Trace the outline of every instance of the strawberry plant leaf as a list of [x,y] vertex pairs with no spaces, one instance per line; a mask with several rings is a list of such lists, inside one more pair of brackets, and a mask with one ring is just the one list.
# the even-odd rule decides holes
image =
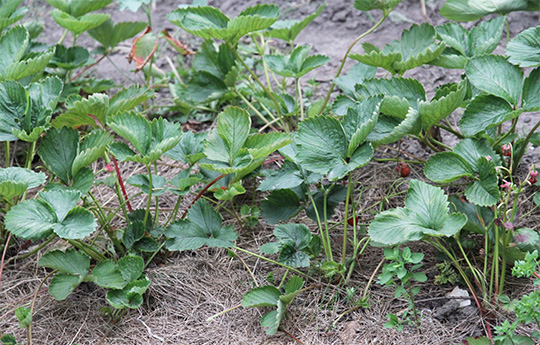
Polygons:
[[91,272],[84,280],[87,281],[92,282],[101,287],[115,289],[120,289],[124,287],[127,283],[123,276],[120,272],[117,266],[113,261],[109,260],[104,260],[95,266]]
[[52,250],[43,255],[38,264],[42,267],[45,267],[60,271],[60,272],[83,277],[87,275],[90,268],[90,257],[83,253],[72,249],[68,249],[64,252],[60,250]]
[[145,29],[147,24],[144,22],[122,22],[115,25],[109,18],[102,24],[95,28],[88,30],[88,34],[104,46],[104,48],[108,50],[117,46],[121,42],[131,38]]
[[299,33],[317,17],[320,15],[326,6],[326,3],[321,4],[315,12],[307,16],[301,20],[292,19],[284,20],[279,20],[277,21],[265,31],[265,36],[270,37],[281,39],[287,42],[294,42]]
[[356,149],[351,156],[347,154],[349,143],[342,127],[339,121],[333,117],[321,116],[308,118],[300,123],[298,133],[295,139],[295,143],[299,148],[297,157],[305,169],[318,173],[328,175],[328,179],[335,180],[341,178],[349,172],[357,168],[368,164],[372,157],[373,153],[373,149],[369,143],[365,143]]
[[[422,84],[415,79],[399,78],[394,78],[390,79],[370,79],[366,80],[361,84],[356,84],[356,92],[361,97],[367,97],[379,95],[386,96],[381,107],[381,112],[386,113],[388,106],[385,104],[388,96],[395,96],[406,99],[413,108],[417,108],[419,101],[426,101],[426,93]],[[401,118],[405,118],[405,113],[403,113]]]
[[[89,125],[95,127],[100,127],[105,126],[109,105],[109,98],[106,94],[100,93],[96,93],[83,100],[77,96],[70,96],[66,105],[67,110],[52,121],[52,126],[56,128],[67,127],[76,127],[85,125]],[[93,116],[89,116],[90,113]]]
[[135,72],[141,71],[155,53],[157,49],[158,45],[158,37],[151,32],[151,28],[149,25],[146,30],[139,36],[133,40],[132,47],[130,52],[127,57],[129,64],[133,61],[135,62]]
[[523,31],[508,43],[506,51],[510,63],[523,67],[533,67],[540,66],[540,59],[538,56],[540,52],[540,39],[538,38],[540,34],[540,26],[532,28]]
[[170,238],[167,242],[167,249],[172,250],[180,251],[197,249],[205,245],[212,247],[230,247],[234,246],[234,242],[237,238],[237,234],[231,226],[222,227],[222,222],[220,214],[209,205],[207,201],[201,199],[192,206],[188,213],[188,220],[179,220],[171,224],[165,231],[165,235]]
[[469,32],[459,24],[455,23],[445,23],[447,24],[435,27],[438,38],[443,41],[450,47],[456,51],[460,54],[464,56],[469,56]]
[[248,33],[266,29],[276,22],[279,17],[279,7],[274,5],[262,4],[248,8],[232,19],[230,19],[219,10],[210,6],[180,8],[168,14],[169,21],[194,35],[207,39],[222,39],[234,43],[240,38]]
[[485,56],[475,57],[468,61],[465,67],[466,73],[470,81],[476,88],[493,95],[500,97],[504,99],[513,105],[516,106],[520,97],[523,81],[523,71],[517,66],[512,65],[503,56],[489,55],[483,55]]
[[261,203],[261,215],[266,222],[270,224],[275,224],[289,219],[298,214],[302,209],[298,195],[292,189],[278,189],[271,192]]
[[522,100],[522,108],[526,111],[531,112],[540,110],[540,68],[536,68],[530,72],[529,76],[525,79],[523,87]]
[[0,195],[4,200],[4,201],[9,203],[13,202],[13,198],[20,196],[30,188],[34,188],[42,184],[46,181],[46,175],[41,172],[35,172],[28,169],[16,167],[8,167],[10,168],[0,169]]
[[501,16],[487,21],[483,21],[471,29],[469,35],[469,56],[479,56],[485,54],[489,54],[493,52],[499,43],[502,37],[505,21],[505,17]]
[[493,212],[490,208],[486,207],[482,207],[462,200],[456,195],[449,196],[449,200],[455,211],[461,213],[465,214],[467,217],[467,224],[462,228],[465,230],[480,234],[485,234],[486,224],[488,224],[493,220],[494,216]]
[[478,162],[481,156],[482,157],[490,156],[492,160],[496,166],[500,166],[502,164],[499,156],[489,145],[486,140],[470,139],[467,138],[460,141],[454,148],[454,152],[461,156],[472,167],[474,171],[479,172],[478,166]]
[[79,17],[90,12],[103,8],[112,2],[112,0],[96,0],[90,1],[68,0],[46,0],[50,5],[54,7],[75,17]]
[[119,10],[122,11],[128,9],[133,12],[137,12],[142,5],[149,5],[151,1],[152,0],[116,0],[119,5]]
[[39,193],[39,198],[30,200],[20,203],[12,208],[6,215],[6,228],[15,235],[22,238],[35,240],[48,237],[53,231],[62,238],[69,239],[82,239],[91,234],[95,229],[97,225],[95,220],[90,211],[80,207],[75,207],[80,197],[80,192],[58,190]]
[[[0,71],[4,71],[11,65],[21,60],[25,53],[29,43],[29,35],[27,31],[23,26],[17,26],[12,28],[0,38],[0,49],[2,53],[0,57]],[[3,75],[5,72],[0,73]]]
[[50,66],[54,67],[58,67],[67,70],[72,70],[84,66],[88,61],[90,57],[88,50],[80,46],[75,46],[67,48],[62,45],[55,45],[55,53],[49,62]]
[[480,206],[491,206],[496,204],[500,197],[497,173],[495,168],[496,166],[493,161],[489,161],[484,157],[480,157],[477,166],[479,176],[479,180],[474,182],[465,191],[465,195],[470,202]]
[[368,232],[371,238],[377,245],[390,246],[406,243],[410,241],[417,241],[431,236],[438,237],[455,235],[466,223],[467,219],[465,215],[458,213],[449,214],[447,197],[441,189],[417,180],[411,180],[405,202],[405,207],[385,211],[377,215],[370,225]]
[[349,54],[349,57],[353,59],[358,61],[363,64],[375,67],[380,67],[388,71],[393,75],[397,73],[393,66],[394,66],[394,63],[401,60],[401,52],[394,50],[390,50],[390,49],[382,51],[376,47],[368,43],[362,44],[365,52],[363,55],[357,54]]
[[341,76],[335,79],[335,84],[347,95],[354,98],[355,88],[356,84],[361,84],[365,80],[374,78],[377,70],[376,67],[370,66],[362,63],[358,63],[351,68],[346,75]]
[[294,188],[300,186],[304,181],[300,171],[298,169],[295,164],[289,161],[285,161],[281,168],[276,171],[272,170],[268,170],[262,171],[266,178],[260,183],[257,190],[262,191],[269,191]]
[[55,129],[48,131],[46,136],[42,140],[38,153],[48,169],[61,179],[64,183],[68,183],[72,178],[72,168],[73,162],[78,153],[79,136],[77,130],[65,127],[57,130]]
[[285,286],[284,290],[284,294],[280,299],[287,304],[289,304],[292,300],[292,299],[287,301],[287,300],[291,294],[293,294],[297,292],[302,288],[304,284],[304,280],[300,277],[296,276],[292,276],[289,280]]
[[447,93],[437,98],[435,96],[430,102],[420,101],[418,103],[418,109],[419,115],[423,128],[427,130],[445,118],[458,108],[465,97],[467,89],[466,86],[466,82],[463,81],[453,88],[446,88]]
[[90,29],[97,27],[107,20],[111,16],[108,14],[96,13],[86,14],[81,16],[75,17],[67,13],[57,9],[54,9],[50,14],[53,19],[57,24],[66,29],[70,31],[74,36],[78,36],[84,32]]
[[463,134],[467,136],[473,136],[490,128],[497,126],[506,121],[519,116],[522,111],[514,111],[511,105],[505,100],[496,96],[490,95],[479,95],[468,105],[459,123],[460,128]]
[[261,325],[267,335],[273,335],[276,333],[283,316],[280,316],[278,310],[275,310],[265,314],[261,319]]
[[23,18],[27,11],[26,7],[18,8],[22,0],[8,0],[3,2],[0,6],[0,31],[10,26],[18,21]]
[[55,216],[48,204],[35,200],[29,200],[15,206],[6,214],[5,223],[6,229],[18,237],[25,239],[39,240],[48,237],[52,232],[52,227],[55,221]]
[[369,134],[367,139],[375,146],[396,142],[408,134],[411,134],[419,130],[419,126],[417,126],[419,117],[418,111],[410,107],[407,112],[404,120],[400,122],[397,118],[389,116],[381,116],[373,131]]
[[265,158],[272,153],[286,145],[290,144],[293,140],[292,136],[286,133],[271,132],[271,133],[256,134],[249,136],[245,142],[244,146],[248,151],[254,159],[258,159]]
[[207,135],[207,133],[195,133],[191,131],[187,131],[182,134],[180,142],[173,148],[165,153],[165,156],[182,162],[188,164],[193,165],[199,160],[204,157],[203,151],[204,147],[204,143]]
[[45,68],[53,56],[56,48],[52,47],[47,50],[43,52],[32,52],[25,55],[24,59],[14,62],[5,69],[3,73],[0,77],[0,79],[11,80],[19,80],[26,77],[42,72]]
[[383,10],[387,12],[392,9],[403,0],[355,0],[354,5],[355,8],[362,11],[370,11],[374,9],[378,9]]
[[[138,174],[128,178],[126,182],[133,186],[141,188],[142,192],[149,195],[150,187],[150,183],[148,175],[142,174]],[[156,175],[152,175],[152,188],[153,186],[152,195],[157,196],[163,195],[168,190],[165,186],[167,182],[163,176]]]
[[280,224],[274,229],[274,233],[280,245],[280,249],[279,262],[295,267],[308,267],[310,259],[308,253],[306,252],[312,239],[312,235],[308,228],[303,224]]
[[373,130],[378,122],[380,106],[381,106],[382,97],[371,97],[360,102],[354,107],[349,109],[343,118],[342,125],[346,136],[349,141],[347,152],[347,156],[351,156],[358,147],[365,142],[367,137]]
[[441,14],[449,19],[457,21],[474,21],[493,13],[503,15],[513,11],[530,10],[538,10],[538,5],[534,5],[534,2],[523,0],[499,0],[495,1],[491,0],[478,0],[474,1],[464,0],[449,0],[441,7]]
[[268,285],[266,286],[258,287],[251,290],[243,296],[242,301],[242,306],[246,308],[251,307],[266,307],[277,306],[278,300],[281,293],[277,288],[273,286]]
[[435,27],[425,23],[419,26],[415,24],[408,30],[403,31],[399,47],[401,51],[401,61],[395,61],[392,67],[401,75],[406,71],[430,62],[440,56],[445,48],[445,42],[435,43],[436,36]]
[[51,280],[48,290],[52,297],[60,301],[66,299],[79,285],[82,281],[82,276],[76,276],[63,273],[57,273]]
[[[337,185],[328,192],[326,203],[326,213],[328,217],[332,216],[337,205],[345,200],[347,193],[347,189],[341,185]],[[318,191],[313,194],[313,199],[314,203],[309,204],[309,205],[306,209],[306,214],[311,220],[317,221],[317,216],[315,212],[315,207],[317,207],[317,212],[319,215],[319,217],[324,214],[324,195],[322,191]]]
[[129,308],[135,309],[141,307],[143,300],[142,296],[146,291],[150,285],[150,280],[146,276],[142,276],[144,277],[140,279],[127,284],[123,289],[115,289],[107,291],[106,299],[113,307],[118,309]]
[[286,77],[290,77],[299,78],[308,73],[314,69],[323,65],[330,61],[330,58],[322,55],[317,55],[307,56],[311,50],[311,47],[307,46],[299,46],[294,49],[289,57],[282,55],[266,55],[265,60],[271,70],[280,75]]
[[454,181],[462,177],[474,177],[474,170],[467,161],[457,154],[453,152],[441,152],[430,157],[426,163],[424,168],[424,172],[427,178],[434,182],[441,183],[446,183]]

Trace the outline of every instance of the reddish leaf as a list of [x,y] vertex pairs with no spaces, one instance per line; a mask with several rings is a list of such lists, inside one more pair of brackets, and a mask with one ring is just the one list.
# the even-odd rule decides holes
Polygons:
[[179,41],[177,40],[168,33],[168,31],[164,30],[162,32],[163,36],[171,45],[176,51],[183,55],[194,55],[195,53],[187,47],[187,46],[183,41]]
[[130,52],[126,58],[130,64],[133,60],[135,63],[135,72],[140,71],[147,63],[152,57],[156,51],[158,45],[158,41],[156,36],[151,33],[152,29],[149,25],[142,35],[134,39],[132,43],[132,47]]

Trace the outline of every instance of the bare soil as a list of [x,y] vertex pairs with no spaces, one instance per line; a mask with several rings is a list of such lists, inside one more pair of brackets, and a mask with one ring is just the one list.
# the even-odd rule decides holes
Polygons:
[[[446,296],[455,286],[433,284],[434,276],[438,273],[435,265],[439,260],[435,251],[427,245],[413,244],[413,250],[426,253],[425,268],[429,281],[421,286],[417,304],[422,316],[421,331],[409,326],[400,332],[384,328],[387,312],[399,313],[407,308],[406,301],[392,298],[393,290],[374,284],[369,290],[371,308],[351,310],[333,325],[340,315],[355,306],[346,301],[345,289],[328,283],[314,274],[314,280],[305,283],[313,289],[298,296],[289,309],[288,318],[274,337],[266,336],[259,323],[263,310],[237,308],[208,322],[207,318],[241,303],[242,295],[257,284],[264,285],[269,271],[279,280],[285,271],[245,254],[241,257],[255,274],[255,283],[240,260],[228,256],[225,250],[202,249],[173,255],[164,262],[157,262],[146,271],[152,283],[141,309],[129,311],[117,325],[111,325],[98,309],[107,306],[102,289],[90,284],[81,286],[64,301],[56,302],[44,289],[37,295],[32,331],[34,344],[281,344],[459,344],[466,336],[478,336],[485,333],[476,307],[459,308]],[[329,0],[327,8],[298,38],[299,43],[312,45],[315,51],[333,58],[330,63],[302,80],[314,79],[327,89],[349,44],[374,23],[369,17],[353,8],[352,1]],[[26,332],[19,327],[13,310],[21,305],[29,305],[47,272],[36,264],[39,256],[24,260],[9,260],[3,272],[0,296],[0,333],[13,333],[21,341],[26,340]],[[365,39],[379,46],[399,38],[403,29],[426,20],[421,14],[419,0],[406,0],[397,7],[392,18]],[[366,186],[373,186],[363,196],[362,211],[386,196],[395,178],[394,165],[373,163],[357,172],[356,179]],[[382,249],[368,247],[360,259],[348,287],[355,287],[357,299],[382,258]],[[419,79],[430,93],[438,85],[459,80],[461,71],[450,71],[428,66],[407,72],[405,76]],[[43,0],[27,0],[22,3],[31,8],[31,19],[42,18],[45,22],[44,37],[48,43],[57,42],[63,31],[47,14],[52,8]],[[239,246],[252,251],[272,240],[272,228],[263,222],[254,229],[240,231]],[[319,0],[266,1],[280,5],[284,18],[300,18],[312,12],[323,2]],[[155,32],[166,29],[176,33],[176,27],[167,21],[166,14],[185,1],[158,0],[152,14]],[[512,35],[538,24],[539,13],[511,13],[509,22]],[[209,4],[218,7],[228,15],[235,15],[246,7],[264,1],[209,0]],[[124,86],[131,82],[105,59],[93,72],[96,76],[109,78]],[[147,21],[144,13],[120,12],[115,4],[103,10],[111,14],[113,21]],[[123,72],[132,76],[132,68],[125,59],[130,46],[128,41],[110,58]],[[434,26],[446,22],[438,13],[443,1],[427,1],[428,14]],[[529,284],[509,278],[510,294],[516,296],[530,288]],[[201,41],[179,30],[176,36],[195,50]],[[405,141],[401,148],[414,154],[430,154],[414,142]],[[160,174],[167,177],[174,176],[180,168],[163,165]],[[78,43],[90,49],[98,45],[90,37],[81,37]],[[126,164],[122,167],[125,178],[137,173],[138,167]],[[166,52],[165,47],[157,65],[167,71],[171,70],[163,57]],[[387,201],[385,208],[401,206],[403,200],[397,198]],[[501,313],[486,321],[493,325],[509,316]],[[366,211],[360,215],[362,223],[368,224],[374,214]],[[106,188],[97,191],[105,201],[113,195]],[[528,220],[530,227],[536,228],[538,214],[533,213]],[[421,170],[412,168],[411,178],[424,179]],[[163,198],[161,208],[173,207],[175,200]],[[524,118],[522,128],[529,126],[538,113]],[[530,162],[538,162],[537,153],[530,153],[526,159]],[[334,234],[335,249],[339,250],[340,234]],[[342,213],[339,209],[333,220],[343,219]],[[56,242],[52,246],[63,247],[64,243]],[[359,44],[353,51],[362,53]],[[306,219],[302,212],[298,221]],[[237,225],[233,219],[227,219],[231,224]]]

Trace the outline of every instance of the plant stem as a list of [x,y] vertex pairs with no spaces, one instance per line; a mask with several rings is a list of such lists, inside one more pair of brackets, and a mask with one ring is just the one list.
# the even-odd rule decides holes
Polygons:
[[210,322],[211,320],[224,314],[239,308],[243,305],[241,304],[239,304],[235,306],[224,310],[210,317],[206,320],[206,322]]
[[10,142],[8,141],[4,141],[4,145],[5,159],[5,166],[6,168],[10,167]]
[[97,261],[101,261],[106,260],[106,257],[102,254],[95,250],[94,248],[86,246],[83,242],[78,241],[74,240],[69,240],[65,240],[73,246],[73,247],[77,248],[85,253]]
[[[242,93],[235,89],[236,94],[247,104],[249,108],[253,110],[258,117],[268,126],[269,126],[275,131],[277,131],[276,128],[271,125],[270,121],[269,121],[258,111],[248,99],[243,96]],[[269,113],[273,120],[277,120],[276,119],[273,115],[274,114]]]
[[350,52],[357,42],[378,28],[384,21],[390,12],[390,11],[383,10],[383,15],[381,19],[376,23],[368,30],[357,37],[351,44],[348,48],[344,56],[340,65],[327,94],[325,98],[319,114],[322,114],[328,102],[332,92],[335,86],[335,79],[339,77],[344,67],[347,58]]
[[[117,176],[118,183],[125,201],[126,206],[127,205],[129,212],[133,212],[132,206],[128,200],[129,200],[121,175],[119,168],[118,163],[114,155],[111,155],[113,163],[114,163],[115,169]],[[127,212],[124,211],[127,220]],[[124,204],[121,201],[121,203],[122,209]],[[118,194],[119,198],[121,195],[119,192]]]
[[105,231],[113,243],[116,248],[124,255],[126,254],[124,248],[114,234],[112,230],[112,227],[108,218],[98,201],[90,191],[88,193],[91,198],[98,209],[99,217],[102,221],[102,226],[105,227]]
[[436,126],[450,133],[454,134],[457,138],[462,139],[465,137],[460,133],[454,129],[449,126],[448,126],[441,124],[437,124]]
[[30,142],[27,155],[25,166],[25,168],[30,169],[31,169],[31,164],[33,160],[35,154],[36,142],[37,141],[32,141],[34,142]]
[[[35,304],[40,291],[43,285],[49,277],[50,277],[57,272],[57,270],[53,270],[55,271],[50,272],[41,282],[36,291],[33,298],[30,310],[30,315],[33,316],[34,312]],[[28,345],[32,345],[32,323],[30,323],[27,328],[27,337]]]
[[313,206],[316,217],[322,244],[325,252],[325,256],[327,260],[332,260],[332,254],[330,249],[329,248],[329,243],[327,243],[326,237],[324,234],[323,228],[321,223],[319,214],[311,192],[309,188],[307,188],[307,192]]
[[65,29],[61,37],[57,43],[57,45],[58,45],[62,44],[65,39],[66,38],[69,31],[66,29]]
[[525,152],[531,137],[536,130],[540,125],[540,121],[539,120],[527,135],[522,143],[520,148],[517,154],[515,155],[513,164],[512,171],[516,171],[517,166],[521,160]]
[[242,58],[235,47],[230,43],[228,43],[229,46],[233,53],[254,79],[270,98],[272,100],[276,107],[276,111],[277,111],[279,117],[281,117],[281,111],[279,103],[276,99],[273,93],[266,87],[264,85],[253,70],[249,68],[249,67],[246,63]]
[[223,174],[217,177],[203,188],[197,195],[190,205],[184,212],[181,218],[182,219],[184,219],[186,216],[191,206],[192,205],[207,191],[210,187],[221,179],[227,175],[225,174]]
[[143,222],[143,223],[146,227],[150,211],[151,204],[152,198],[153,188],[152,173],[150,164],[147,164],[146,166],[148,174],[149,184],[149,189],[147,205]]
[[[348,218],[349,202],[352,196],[353,189],[352,176],[352,172],[348,172],[348,178],[347,191],[345,203],[345,209],[344,222],[343,237],[342,260],[342,264],[344,267],[346,259],[347,243]],[[353,219],[353,226],[355,225],[356,221],[357,220]]]
[[306,274],[290,266],[265,257],[263,256],[249,251],[236,246],[234,246],[233,249],[243,252],[250,255],[266,261],[285,268],[290,270],[309,279],[313,279],[313,278]]
[[295,81],[296,81],[297,97],[297,102],[299,103],[300,111],[300,121],[304,120],[304,109],[303,102],[302,91],[300,85],[299,78],[296,78]]

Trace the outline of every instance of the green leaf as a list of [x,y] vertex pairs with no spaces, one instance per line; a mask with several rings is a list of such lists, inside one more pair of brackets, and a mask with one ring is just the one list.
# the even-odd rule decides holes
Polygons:
[[496,127],[501,124],[520,115],[522,111],[514,111],[511,105],[505,100],[496,96],[490,95],[479,95],[473,99],[473,100],[468,106],[459,122],[460,128],[463,134],[467,136],[473,136],[490,128]]
[[351,68],[346,75],[341,76],[335,79],[335,84],[347,95],[354,98],[355,88],[356,84],[361,84],[365,80],[374,78],[377,70],[375,67],[367,65],[362,63],[358,63]]
[[134,13],[138,11],[142,5],[149,5],[151,1],[152,0],[116,0],[119,5],[120,12],[125,10],[128,9]]
[[145,275],[143,278],[135,281],[128,284],[121,290],[108,290],[106,297],[107,301],[114,307],[118,309],[121,309],[126,307],[135,309],[141,307],[143,300],[142,296],[146,291],[151,283]]
[[82,276],[75,276],[62,273],[58,273],[52,278],[48,289],[51,296],[57,300],[62,300],[66,299],[69,294],[74,291],[77,286],[82,282]]
[[403,0],[355,0],[354,5],[355,8],[362,11],[370,11],[374,9],[378,9],[388,11],[392,9]]
[[317,55],[307,56],[312,48],[308,46],[299,46],[294,49],[289,57],[282,55],[266,55],[265,60],[271,70],[280,75],[286,77],[290,77],[299,78],[306,74],[312,70],[325,64],[331,60],[327,57],[322,55]]
[[0,342],[5,345],[16,345],[18,344],[16,339],[15,336],[7,334],[0,337]]
[[86,280],[93,282],[97,285],[105,288],[120,289],[124,287],[127,283],[123,276],[118,269],[117,265],[113,261],[109,260],[105,260],[96,265]]
[[255,288],[250,291],[243,296],[242,301],[242,306],[246,308],[251,307],[264,307],[277,306],[278,300],[281,295],[281,293],[278,289],[273,286],[267,285],[269,286],[264,286]]
[[456,23],[448,23],[436,27],[436,32],[439,38],[443,41],[450,47],[464,56],[469,56],[469,32],[464,28],[460,25]]
[[230,19],[216,8],[206,6],[204,7],[191,7],[181,8],[169,13],[167,17],[172,23],[197,36],[207,39],[221,39],[232,42],[236,42],[241,37],[251,32],[267,29],[279,19],[279,8],[274,5],[263,4],[250,7],[243,11],[237,17]]
[[71,176],[76,176],[79,171],[84,168],[87,167],[102,156],[106,149],[113,139],[110,134],[103,130],[95,130],[87,136],[84,139],[81,143],[77,154],[73,161]]
[[522,100],[522,108],[526,111],[540,111],[540,68],[536,68],[530,72],[529,76],[525,79],[523,87]]
[[424,172],[427,178],[434,182],[441,183],[446,183],[454,181],[462,177],[474,177],[474,170],[461,156],[453,152],[442,152],[434,155],[429,158],[425,165]]
[[478,161],[478,168],[479,180],[476,181],[465,190],[465,195],[470,202],[480,206],[490,206],[494,205],[499,201],[500,195],[498,184],[498,179],[494,161],[489,161],[484,157],[480,157]]
[[142,274],[144,267],[144,261],[142,257],[134,255],[129,255],[121,258],[118,262],[118,268],[123,277],[126,282],[131,282],[139,279]]
[[42,257],[39,261],[39,266],[45,267],[60,271],[60,272],[85,277],[88,273],[90,266],[90,258],[84,253],[72,249],[68,249],[64,252],[60,250],[50,251],[42,256]]
[[79,17],[87,13],[103,8],[112,2],[112,0],[94,0],[90,1],[70,0],[46,0],[49,4],[64,12],[68,13],[75,17]]
[[117,134],[125,139],[135,147],[139,153],[144,154],[148,152],[152,138],[150,123],[140,114],[132,112],[126,112],[122,113],[116,114],[107,118],[107,123]]
[[345,133],[349,141],[347,155],[351,156],[358,147],[363,144],[368,136],[373,130],[377,124],[382,97],[371,97],[356,104],[354,108],[348,110],[347,114],[343,118],[342,125]]
[[440,56],[445,48],[444,42],[438,43],[435,42],[436,35],[435,28],[428,24],[425,23],[419,26],[413,24],[409,30],[404,30],[402,33],[401,41],[399,45],[401,52],[401,61],[395,61],[392,67],[401,75],[407,70],[426,64]]
[[23,7],[21,8],[17,8],[21,2],[20,0],[7,0],[9,1],[4,1],[0,8],[0,31],[10,26],[18,21],[23,18],[27,11],[27,8]]
[[265,36],[270,37],[281,39],[287,42],[294,42],[299,33],[317,17],[320,15],[326,6],[326,3],[324,3],[319,6],[315,12],[307,16],[301,20],[292,19],[286,20],[279,20],[274,23],[271,27],[266,30]]
[[523,67],[533,67],[540,66],[540,59],[538,56],[540,53],[540,41],[539,37],[540,33],[540,25],[523,31],[508,43],[506,51],[508,57],[508,61],[513,64]]
[[378,123],[370,134],[367,139],[375,146],[392,143],[397,141],[404,137],[405,135],[414,133],[417,126],[419,116],[418,111],[410,107],[404,120],[400,121],[393,117],[385,116],[381,116]]
[[82,16],[75,17],[65,12],[55,9],[50,14],[53,19],[57,24],[73,33],[76,37],[77,36],[90,29],[97,27],[107,20],[110,16],[109,14],[95,13],[82,15]]
[[[381,112],[386,113],[384,104],[388,96],[395,96],[406,99],[413,108],[417,108],[418,102],[426,99],[426,94],[422,84],[415,79],[399,78],[394,78],[390,79],[369,79],[364,81],[363,83],[356,86],[356,91],[360,96],[365,97],[380,95],[386,96],[381,107]],[[401,118],[405,117],[404,113]]]
[[34,188],[42,184],[46,181],[46,175],[40,171],[39,173],[28,169],[16,167],[8,167],[10,168],[0,169],[0,195],[5,201],[9,203],[13,202],[13,198],[17,197],[23,194],[27,189]]
[[47,134],[42,141],[38,153],[41,158],[49,170],[53,172],[57,176],[64,182],[67,183],[72,179],[72,166],[78,151],[79,138],[77,130],[65,127],[57,130],[53,129],[47,132]]
[[171,239],[167,243],[168,249],[180,251],[197,249],[206,244],[210,247],[230,247],[234,246],[234,242],[237,238],[237,234],[231,226],[222,227],[221,215],[204,200],[198,200],[191,208],[188,213],[188,220],[179,220],[173,223],[166,229],[165,235]]
[[42,72],[45,68],[53,56],[56,48],[52,47],[47,50],[43,52],[39,53],[28,53],[23,60],[15,62],[10,65],[5,69],[3,74],[0,79],[11,80],[19,80],[26,77]]
[[73,70],[80,67],[84,66],[88,61],[90,57],[89,51],[83,47],[79,46],[74,46],[67,48],[62,45],[55,45],[55,53],[49,62],[53,67],[58,67],[67,70]]
[[454,148],[454,152],[461,156],[472,167],[474,171],[478,172],[478,161],[480,157],[490,156],[496,166],[500,166],[501,162],[500,158],[485,140],[469,139],[468,138],[460,141]]
[[2,53],[0,57],[0,71],[5,71],[0,73],[4,75],[7,68],[14,63],[20,61],[23,57],[26,51],[29,41],[29,35],[25,28],[21,26],[16,26],[0,37],[0,49]]
[[15,206],[6,214],[5,221],[5,225],[6,229],[16,236],[25,239],[37,240],[46,238],[51,235],[54,222],[55,222],[55,215],[46,203],[35,200],[28,200]]
[[275,334],[276,333],[282,318],[276,309],[264,315],[261,319],[261,325],[265,331],[266,334],[271,336]]
[[468,202],[462,201],[459,197],[455,195],[451,195],[449,198],[450,204],[454,207],[455,211],[461,213],[465,214],[468,220],[466,225],[462,228],[465,230],[480,234],[485,234],[486,230],[486,224],[490,224],[494,217],[493,211],[489,208],[485,207],[481,207]]
[[56,223],[53,228],[54,232],[60,237],[64,239],[83,239],[93,233],[97,226],[96,221],[91,212],[84,208],[80,207],[76,207],[69,211],[64,220],[60,223]]
[[448,0],[441,9],[441,14],[449,19],[457,21],[475,21],[487,15],[494,13],[501,15],[514,11],[527,10],[530,6],[532,11],[534,10],[527,0],[477,0],[473,1],[467,0]]
[[204,148],[203,144],[206,138],[207,133],[195,133],[191,131],[188,131],[183,133],[179,143],[173,148],[165,153],[166,156],[175,160],[181,161],[181,162],[192,165],[196,163],[201,157]]
[[469,37],[469,48],[470,56],[478,56],[492,53],[500,42],[503,32],[505,20],[505,17],[501,16],[487,21],[482,21],[475,27],[470,30]]
[[473,86],[481,90],[504,99],[513,105],[516,106],[520,97],[523,81],[523,73],[520,68],[511,64],[503,56],[489,55],[471,58],[465,68],[466,73]]
[[368,231],[371,238],[377,245],[390,246],[420,240],[426,237],[433,236],[437,237],[454,235],[466,224],[467,218],[462,214],[456,213],[448,214],[448,204],[447,197],[441,189],[416,180],[411,180],[405,203],[405,207],[385,211],[377,215],[370,225]]
[[298,195],[290,189],[279,189],[271,192],[261,203],[261,215],[266,222],[270,224],[275,224],[289,219],[298,214],[302,209]]
[[259,185],[257,190],[262,191],[269,191],[294,188],[300,186],[304,181],[300,171],[298,169],[293,163],[289,161],[285,161],[283,165],[280,169],[276,171],[270,170],[266,170],[266,178]]
[[248,151],[254,159],[266,158],[267,156],[281,148],[291,143],[293,139],[291,135],[286,133],[272,132],[270,133],[256,134],[248,137],[244,145],[244,146]]
[[122,90],[113,96],[110,100],[110,105],[107,114],[108,116],[116,114],[120,112],[124,112],[132,109],[146,101],[151,98],[154,94],[154,92],[145,87],[138,86],[134,85]]
[[363,43],[364,50],[366,51],[364,55],[356,54],[349,54],[349,57],[362,63],[369,66],[378,67],[384,68],[392,74],[396,74],[397,73],[394,68],[394,63],[401,60],[401,52],[397,51],[381,51],[378,49],[367,51],[366,49],[367,45]]
[[146,229],[142,221],[132,221],[124,231],[122,241],[126,247],[126,248],[131,249],[136,242],[140,240],[144,236]]
[[466,94],[467,89],[466,86],[466,82],[462,82],[457,85],[456,89],[452,90],[445,95],[439,98],[433,99],[429,102],[419,101],[418,106],[419,115],[424,129],[427,130],[449,115],[460,106]]
[[31,309],[23,306],[21,306],[15,310],[15,314],[21,328],[25,328],[32,324],[32,313]]
[[115,25],[109,18],[102,24],[94,29],[88,30],[88,34],[102,44],[105,49],[115,48],[119,43],[130,38],[131,38],[145,29],[147,24],[144,22],[122,22]]
[[306,119],[300,123],[298,133],[294,141],[298,147],[298,158],[301,162],[304,168],[317,173],[323,174],[327,174],[329,179],[334,180],[341,178],[349,172],[357,168],[368,164],[373,154],[373,150],[370,144],[362,144],[350,157],[347,155],[348,147],[348,143],[347,138],[339,121],[332,117],[319,116]]
[[[106,123],[106,119],[109,106],[109,98],[106,94],[96,93],[85,99],[77,99],[73,96],[69,97],[66,105],[67,109],[64,113],[54,119],[52,122],[53,127],[60,128],[65,126],[72,127],[76,127],[85,125],[89,125],[93,127],[104,127]],[[70,99],[74,102],[69,103]]]
[[[337,185],[329,191],[327,191],[326,210],[327,217],[333,217],[335,209],[339,204],[345,200],[347,193],[347,188],[341,185]],[[324,206],[324,196],[323,191],[318,191],[313,194],[313,202],[306,209],[306,214],[311,220],[317,221],[317,216],[315,212],[315,206],[320,217],[323,216],[325,211]]]

